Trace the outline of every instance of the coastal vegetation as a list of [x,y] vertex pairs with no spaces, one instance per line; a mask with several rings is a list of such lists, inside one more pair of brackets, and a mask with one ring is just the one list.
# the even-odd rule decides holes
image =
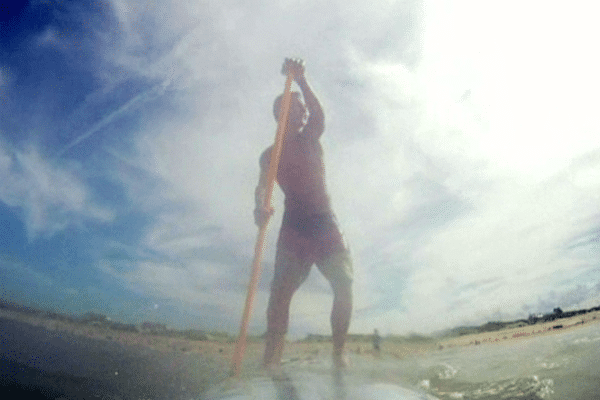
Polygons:
[[439,336],[450,336],[450,337],[467,335],[488,332],[498,331],[504,329],[508,329],[524,327],[541,323],[559,320],[564,318],[568,318],[579,315],[583,315],[595,311],[600,311],[600,305],[589,309],[585,309],[563,312],[560,307],[555,308],[552,313],[542,314],[530,314],[528,318],[511,321],[494,321],[488,322],[479,326],[460,326],[442,332]]
[[[45,311],[5,301],[0,298],[0,309],[41,317],[53,320],[87,326],[93,326],[108,330],[140,333],[146,335],[162,336],[197,341],[211,341],[223,343],[235,343],[236,337],[225,332],[209,331],[194,329],[177,329],[169,328],[166,324],[149,321],[144,321],[136,325],[113,320],[102,313],[94,312],[87,312],[81,315],[73,315],[50,311]],[[461,326],[446,330],[434,336],[427,336],[418,334],[400,335],[390,334],[385,337],[385,341],[399,344],[408,343],[418,344],[431,342],[442,337],[454,337],[524,327],[546,322],[558,320],[584,314],[595,311],[600,311],[600,306],[584,309],[563,312],[561,308],[555,308],[552,313],[542,314],[532,314],[526,319],[520,319],[512,321],[490,321],[478,326]],[[301,342],[308,343],[331,342],[331,335],[309,334]],[[372,341],[372,334],[348,334],[348,343],[360,343]],[[247,341],[254,342],[262,341],[264,336],[250,335]],[[557,321],[557,326],[561,325]]]

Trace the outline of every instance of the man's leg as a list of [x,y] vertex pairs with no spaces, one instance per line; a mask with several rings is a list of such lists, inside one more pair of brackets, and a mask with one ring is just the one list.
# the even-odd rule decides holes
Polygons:
[[289,312],[292,296],[308,276],[311,264],[298,256],[293,246],[290,246],[290,240],[294,239],[294,232],[289,232],[283,227],[278,244],[275,266],[275,273],[271,287],[271,291],[267,313],[268,326],[265,341],[265,350],[263,362],[263,366],[267,367],[276,366],[280,364],[284,346],[285,336],[287,332],[289,321]]
[[334,364],[338,367],[344,367],[346,363],[344,355],[344,347],[351,318],[353,298],[352,293],[353,267],[348,249],[340,248],[322,262],[317,264],[320,270],[329,281],[333,290],[334,298],[331,316],[331,321],[333,345],[333,358]]
[[288,285],[283,284],[275,278],[272,285],[267,314],[267,332],[265,340],[265,350],[263,364],[266,367],[279,365],[283,354],[284,344],[289,322],[289,310],[292,297],[295,291]]
[[334,298],[331,316],[331,321],[333,345],[333,355],[334,361],[338,367],[343,367],[346,363],[344,359],[344,347],[352,313],[352,294],[351,281],[346,281],[341,283],[333,284]]
[[285,334],[276,332],[267,332],[265,343],[265,350],[263,362],[263,367],[268,368],[274,367],[280,364],[284,346]]

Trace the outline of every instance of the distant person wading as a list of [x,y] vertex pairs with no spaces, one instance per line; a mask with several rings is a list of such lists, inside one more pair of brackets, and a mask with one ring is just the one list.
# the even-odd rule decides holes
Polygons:
[[[313,264],[317,265],[320,271],[328,280],[333,290],[334,299],[331,315],[331,322],[333,341],[333,359],[335,367],[344,367],[347,363],[344,351],[344,346],[351,316],[353,268],[349,252],[345,245],[330,204],[329,196],[326,191],[323,152],[319,139],[324,131],[324,114],[321,106],[306,80],[303,60],[285,59],[284,69],[291,72],[302,93],[303,101],[298,91],[292,94],[284,142],[277,175],[277,181],[285,195],[285,210],[277,244],[274,276],[267,313],[268,326],[263,364],[267,368],[280,365],[284,344],[284,339],[288,329],[290,304],[293,295],[307,277]],[[272,150],[270,146],[260,157],[261,172],[256,194],[255,224],[262,226],[273,211],[265,202],[267,175]],[[279,96],[274,103],[274,117],[278,120],[283,96]]]
[[379,333],[377,329],[374,329],[373,338],[373,349],[376,355],[379,355],[380,353],[381,335],[380,337]]

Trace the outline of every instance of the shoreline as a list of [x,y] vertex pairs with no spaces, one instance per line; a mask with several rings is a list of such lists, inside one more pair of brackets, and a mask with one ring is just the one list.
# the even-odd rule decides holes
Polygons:
[[555,320],[546,322],[539,322],[535,324],[495,331],[478,333],[455,337],[445,338],[441,338],[437,341],[438,347],[450,348],[458,346],[465,346],[503,343],[507,341],[558,334],[592,324],[600,323],[600,311],[593,311],[585,314]]
[[[10,385],[14,393],[38,388],[54,393],[52,398],[79,398],[83,392],[89,397],[111,398],[117,395],[130,394],[129,398],[151,399],[168,398],[177,400],[197,397],[229,376],[235,342],[203,341],[141,333],[113,330],[109,328],[53,319],[47,316],[0,309],[0,366],[3,371],[0,378],[4,386]],[[427,358],[453,348],[479,346],[517,343],[522,340],[569,332],[600,322],[600,310],[582,315],[521,327],[454,337],[432,338],[423,341],[383,340],[380,353],[373,352],[371,341],[349,341],[346,348],[350,357],[349,373],[359,373],[367,367],[370,371],[378,365],[390,367],[390,362],[404,362],[416,358]],[[313,342],[286,342],[282,362],[299,368],[318,369],[329,365],[332,349],[331,341]],[[264,341],[254,341],[247,344],[244,360],[243,375],[251,375],[260,368],[264,349]]]
[[[0,319],[9,319],[44,329],[51,335],[63,332],[67,334],[94,340],[113,342],[140,350],[147,349],[164,353],[180,353],[197,354],[211,357],[225,368],[229,365],[236,342],[226,342],[211,340],[195,340],[157,335],[148,333],[118,331],[102,326],[86,325],[54,319],[41,315],[30,314],[12,310],[0,309]],[[523,326],[495,331],[469,334],[461,336],[433,338],[419,342],[383,340],[381,355],[389,355],[399,358],[461,346],[496,344],[521,339],[556,334],[594,323],[600,322],[600,311],[594,311],[586,314]],[[308,355],[317,356],[331,351],[331,341],[317,342],[294,341],[285,343],[284,358],[296,358]],[[362,341],[347,341],[347,349],[350,354],[363,355],[375,355],[370,342]],[[247,343],[246,358],[259,362],[264,345],[262,341]]]

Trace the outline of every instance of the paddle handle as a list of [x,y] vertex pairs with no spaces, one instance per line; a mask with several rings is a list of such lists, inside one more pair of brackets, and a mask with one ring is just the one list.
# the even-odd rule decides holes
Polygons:
[[[236,377],[241,373],[241,363],[246,349],[247,333],[254,298],[260,275],[262,256],[266,238],[267,228],[271,215],[268,214],[266,220],[260,227],[255,246],[254,257],[250,281],[248,287],[246,301],[239,334],[232,360],[232,375]],[[282,149],[287,122],[291,100],[291,86],[293,79],[293,74],[288,70],[285,86],[281,112],[274,146],[273,146],[269,168],[267,176],[267,184],[265,200],[265,205],[271,205],[272,192],[277,175],[280,157]]]

